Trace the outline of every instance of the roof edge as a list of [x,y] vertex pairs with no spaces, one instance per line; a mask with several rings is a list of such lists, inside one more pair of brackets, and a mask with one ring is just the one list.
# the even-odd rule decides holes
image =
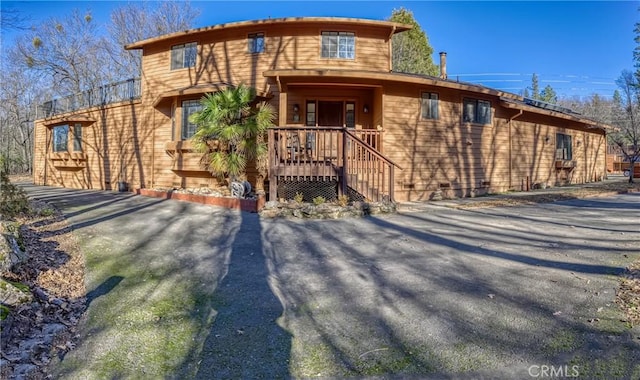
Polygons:
[[283,17],[285,18],[261,19],[226,23],[180,31],[150,38],[125,45],[123,49],[128,50],[140,49],[147,45],[158,42],[184,36],[198,34],[218,30],[238,28],[253,26],[304,23],[311,24],[315,23],[319,24],[334,23],[347,23],[391,28],[393,34],[412,29],[412,25],[383,20],[379,20],[358,18],[330,17]]

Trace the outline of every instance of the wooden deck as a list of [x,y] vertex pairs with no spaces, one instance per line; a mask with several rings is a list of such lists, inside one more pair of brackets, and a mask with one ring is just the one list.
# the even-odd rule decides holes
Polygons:
[[393,199],[393,176],[395,164],[382,155],[378,149],[382,149],[382,132],[375,130],[350,130],[339,127],[276,127],[269,130],[269,161],[270,199],[278,199],[277,191],[279,180],[297,181],[338,181],[338,194],[346,194],[355,191],[365,199],[376,201]]

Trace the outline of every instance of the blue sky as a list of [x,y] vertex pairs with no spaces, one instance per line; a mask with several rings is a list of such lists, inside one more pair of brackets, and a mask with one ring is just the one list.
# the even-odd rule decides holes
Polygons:
[[[537,73],[542,87],[549,84],[562,96],[587,96],[594,92],[610,98],[616,86],[614,82],[623,69],[633,69],[632,51],[635,46],[633,30],[634,24],[640,20],[639,1],[580,1],[564,2],[552,1],[540,2],[506,1],[489,2],[435,1],[300,1],[192,1],[192,5],[202,11],[195,27],[245,20],[299,16],[326,16],[386,19],[394,8],[404,7],[411,10],[428,37],[434,49],[434,62],[438,63],[438,51],[447,51],[448,78],[483,84],[490,87],[517,93],[530,83],[532,73]],[[74,8],[84,11],[90,10],[97,22],[107,25],[110,9],[124,3],[115,1],[91,1],[21,2],[1,1],[1,7],[18,9],[30,16],[33,22],[51,17],[62,17]],[[13,33],[2,37],[3,46],[13,38]]]

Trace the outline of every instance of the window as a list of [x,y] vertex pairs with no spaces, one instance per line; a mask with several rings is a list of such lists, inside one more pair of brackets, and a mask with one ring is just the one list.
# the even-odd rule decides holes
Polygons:
[[194,42],[190,43],[172,46],[171,51],[171,70],[190,67],[194,67],[196,62],[197,50],[197,44]]
[[189,117],[193,114],[202,110],[202,106],[199,100],[189,100],[182,102],[182,139],[185,140],[191,138],[195,133],[197,129],[197,124],[189,122]]
[[77,122],[74,126],[73,131],[73,148],[75,152],[82,152],[82,125],[78,123]]
[[256,33],[252,34],[248,34],[248,52],[251,53],[260,53],[264,52],[264,33]]
[[438,94],[434,93],[424,92],[422,94],[422,100],[421,111],[422,119],[438,119]]
[[321,57],[326,58],[355,59],[355,34],[350,32],[322,32]]
[[316,124],[316,106],[315,101],[308,101],[306,105],[306,126],[315,126]]
[[68,137],[69,125],[60,125],[62,126],[57,126],[53,128],[53,152],[67,152]]
[[491,103],[488,101],[473,99],[465,98],[463,101],[463,121],[465,122],[479,124],[491,124]]
[[345,124],[347,128],[355,128],[355,103],[351,102],[347,102],[345,105]]
[[556,160],[572,160],[572,148],[571,135],[566,135],[559,132],[556,136]]

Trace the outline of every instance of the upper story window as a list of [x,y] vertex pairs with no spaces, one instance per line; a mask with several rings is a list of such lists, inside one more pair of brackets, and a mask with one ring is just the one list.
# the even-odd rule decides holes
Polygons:
[[353,59],[355,58],[355,34],[351,32],[335,32],[322,32],[321,57],[326,58]]
[[196,62],[197,50],[197,43],[193,42],[191,43],[181,44],[172,46],[171,51],[171,70],[172,70],[190,67],[194,67]]
[[421,115],[422,119],[438,119],[438,93],[423,92],[422,94]]
[[69,125],[61,125],[53,128],[53,135],[52,144],[53,152],[68,152],[68,139]]
[[248,52],[251,53],[260,53],[264,52],[264,33],[254,33],[248,35]]
[[195,133],[197,129],[197,124],[189,122],[189,117],[193,114],[202,110],[202,106],[200,100],[188,100],[182,102],[182,139],[185,140],[191,138]]
[[463,122],[473,123],[486,125],[491,123],[491,103],[488,101],[475,99],[465,98],[463,100]]
[[556,135],[556,160],[572,160],[572,142],[571,135],[562,134],[561,132]]
[[73,150],[76,152],[82,152],[82,126],[79,122],[74,125],[73,132]]

